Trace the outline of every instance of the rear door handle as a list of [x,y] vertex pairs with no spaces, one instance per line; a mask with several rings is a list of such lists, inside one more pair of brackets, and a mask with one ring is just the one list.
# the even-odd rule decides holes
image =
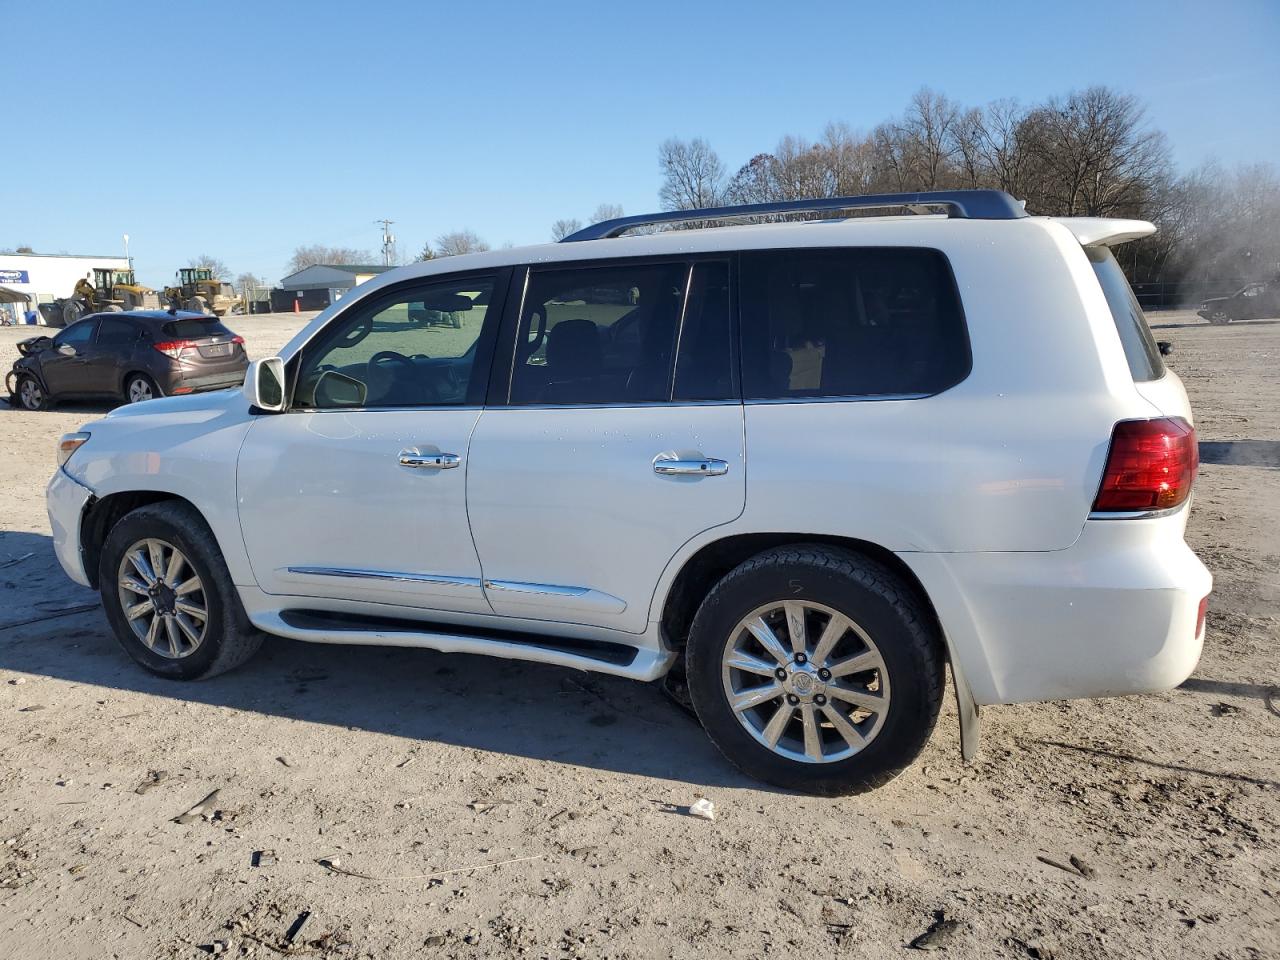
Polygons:
[[726,474],[729,468],[728,463],[722,460],[713,458],[687,459],[678,459],[659,454],[653,461],[653,471],[660,475],[667,475],[688,476],[692,475],[705,476],[720,476]]
[[430,453],[424,454],[416,446],[399,451],[398,461],[401,466],[422,469],[453,469],[460,465],[461,459],[458,455],[451,453]]

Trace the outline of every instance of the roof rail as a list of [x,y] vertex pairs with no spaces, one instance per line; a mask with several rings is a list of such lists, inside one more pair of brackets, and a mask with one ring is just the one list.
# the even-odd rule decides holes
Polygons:
[[917,206],[941,208],[952,218],[999,220],[1017,219],[1027,216],[1022,204],[1007,193],[999,190],[958,190],[807,199],[664,212],[618,218],[597,223],[564,237],[560,243],[613,238],[634,227],[713,220],[730,220],[780,214],[833,211],[883,207]]

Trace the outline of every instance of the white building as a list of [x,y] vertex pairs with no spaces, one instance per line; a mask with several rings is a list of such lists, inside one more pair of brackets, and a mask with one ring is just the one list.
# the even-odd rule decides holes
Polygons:
[[28,303],[0,303],[0,312],[6,312],[10,321],[19,321],[27,310],[37,310],[37,304],[71,296],[77,280],[91,274],[94,268],[121,270],[129,269],[129,261],[121,256],[95,256],[28,254],[0,254],[0,287],[26,294],[30,299]]

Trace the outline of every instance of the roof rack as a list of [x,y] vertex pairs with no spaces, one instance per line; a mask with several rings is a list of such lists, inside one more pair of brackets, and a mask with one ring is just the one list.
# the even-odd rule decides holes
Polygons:
[[783,214],[891,207],[917,207],[942,208],[952,218],[996,220],[1011,220],[1027,216],[1022,204],[1003,190],[958,190],[807,199],[663,212],[618,218],[597,223],[564,237],[560,243],[613,238],[634,227],[713,220],[722,221]]

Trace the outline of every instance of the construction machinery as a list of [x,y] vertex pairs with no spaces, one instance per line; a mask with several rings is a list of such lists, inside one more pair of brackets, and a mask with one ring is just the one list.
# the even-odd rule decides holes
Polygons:
[[77,284],[76,293],[71,297],[38,306],[47,325],[65,327],[90,312],[115,312],[140,309],[158,309],[160,305],[158,292],[137,282],[135,272],[131,269],[94,268],[91,290],[87,279]]
[[177,285],[164,288],[164,297],[170,306],[200,313],[222,316],[237,309],[243,310],[243,300],[235,294],[232,284],[214,278],[211,270],[206,268],[187,267],[176,270]]

